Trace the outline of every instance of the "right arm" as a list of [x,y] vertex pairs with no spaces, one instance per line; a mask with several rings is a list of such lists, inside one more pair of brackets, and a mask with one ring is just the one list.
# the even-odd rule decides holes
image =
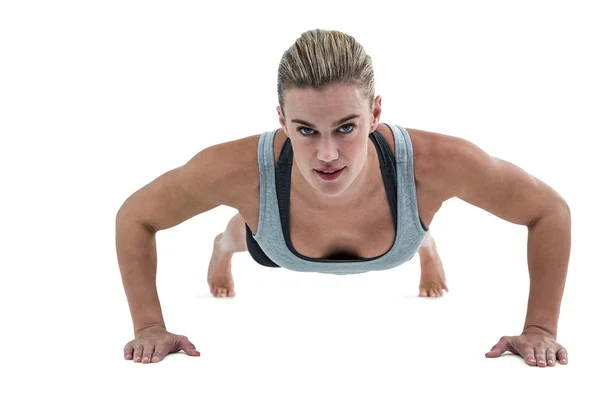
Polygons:
[[[175,226],[192,217],[221,205],[234,205],[232,200],[240,190],[236,185],[239,168],[243,164],[239,158],[240,146],[244,144],[243,139],[210,147],[201,151],[184,165],[163,174],[133,194],[123,204],[116,215],[116,248],[119,267],[134,327],[134,334],[145,328],[152,326],[162,326],[166,330],[156,286],[157,258],[155,232]],[[237,153],[238,159],[232,159]]]
[[116,220],[116,240],[117,256],[121,275],[134,327],[134,335],[144,328],[151,326],[161,326],[166,329],[158,296],[156,284],[157,259],[155,233],[152,228],[133,218],[127,217],[125,212],[121,208]]

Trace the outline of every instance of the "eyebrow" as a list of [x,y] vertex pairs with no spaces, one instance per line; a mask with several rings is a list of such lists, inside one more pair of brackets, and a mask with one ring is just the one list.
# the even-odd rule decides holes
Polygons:
[[[361,116],[356,114],[353,114],[334,122],[332,125],[332,127],[339,125],[349,120]],[[305,121],[298,119],[292,119],[291,122],[294,122],[306,125],[312,128],[316,128],[316,126],[306,121]]]

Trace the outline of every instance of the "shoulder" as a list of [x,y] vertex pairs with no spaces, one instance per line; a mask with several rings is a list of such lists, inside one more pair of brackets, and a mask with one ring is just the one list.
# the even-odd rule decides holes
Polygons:
[[452,179],[449,179],[451,175],[456,175],[457,168],[463,168],[465,156],[471,151],[473,144],[462,138],[445,134],[413,128],[405,128],[410,136],[413,147],[414,171],[416,181],[430,189],[442,202],[454,196],[453,195]]
[[238,139],[216,144],[201,151],[211,153],[210,159],[214,160],[211,166],[202,166],[213,170],[215,175],[221,177],[222,185],[218,188],[224,200],[222,204],[238,209],[245,204],[253,193],[258,193],[259,187],[258,145],[261,134],[257,134]]
[[[211,147],[211,150],[218,156],[212,157],[219,160],[218,168],[226,169],[218,174],[227,178],[222,189],[228,201],[227,205],[240,211],[248,208],[255,209],[255,203],[259,202],[260,186],[260,173],[258,155],[258,147],[261,134],[257,134],[218,144]],[[282,129],[277,129],[273,139],[273,143],[274,163],[276,164],[287,137]]]
[[[452,137],[446,135],[414,128],[405,128],[410,138],[413,152],[413,160],[415,181],[425,181],[441,164],[440,155],[445,152],[450,144],[447,139]],[[395,155],[395,146],[393,133],[386,124],[379,124],[377,130],[381,132],[391,150]]]

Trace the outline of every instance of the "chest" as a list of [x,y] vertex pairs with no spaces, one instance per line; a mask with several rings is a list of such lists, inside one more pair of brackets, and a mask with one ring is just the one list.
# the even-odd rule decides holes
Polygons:
[[302,199],[293,193],[290,194],[289,232],[292,245],[297,252],[307,257],[323,259],[357,259],[377,257],[386,253],[393,246],[395,239],[395,223],[389,201],[382,183],[380,190],[372,198],[368,205],[357,208],[333,212],[329,210],[320,210],[303,203]]

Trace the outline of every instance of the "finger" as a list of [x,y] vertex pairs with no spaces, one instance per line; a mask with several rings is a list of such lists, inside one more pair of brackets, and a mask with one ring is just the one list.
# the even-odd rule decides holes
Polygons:
[[124,351],[124,358],[127,360],[129,360],[133,358],[133,346],[129,343],[125,346]]
[[547,365],[550,366],[554,366],[556,361],[555,355],[556,351],[553,349],[547,349],[546,354]]
[[143,346],[139,343],[136,343],[134,346],[133,361],[136,362],[140,362],[143,350]]
[[562,348],[557,351],[559,362],[562,364],[567,364],[568,362],[568,356],[567,352],[565,348]]
[[533,347],[529,346],[528,346],[522,351],[521,355],[528,365],[532,365],[533,366],[537,365],[535,357],[535,353]]
[[546,365],[546,349],[544,348],[535,348],[534,350],[537,366],[541,367],[545,367]]
[[155,347],[155,348],[151,362],[158,362],[162,360],[165,356],[165,355],[169,353],[171,349],[170,347],[164,344],[160,344]]
[[196,350],[195,345],[190,342],[185,336],[182,336],[180,342],[178,349],[178,350],[182,350],[187,354],[191,356],[199,356],[200,352]]
[[493,358],[498,357],[506,351],[508,350],[507,345],[507,341],[505,337],[502,337],[498,343],[492,347],[490,351],[484,355],[489,358],[491,357]]
[[152,355],[154,351],[155,346],[152,344],[147,344],[144,348],[143,354],[142,363],[148,363],[151,361]]

